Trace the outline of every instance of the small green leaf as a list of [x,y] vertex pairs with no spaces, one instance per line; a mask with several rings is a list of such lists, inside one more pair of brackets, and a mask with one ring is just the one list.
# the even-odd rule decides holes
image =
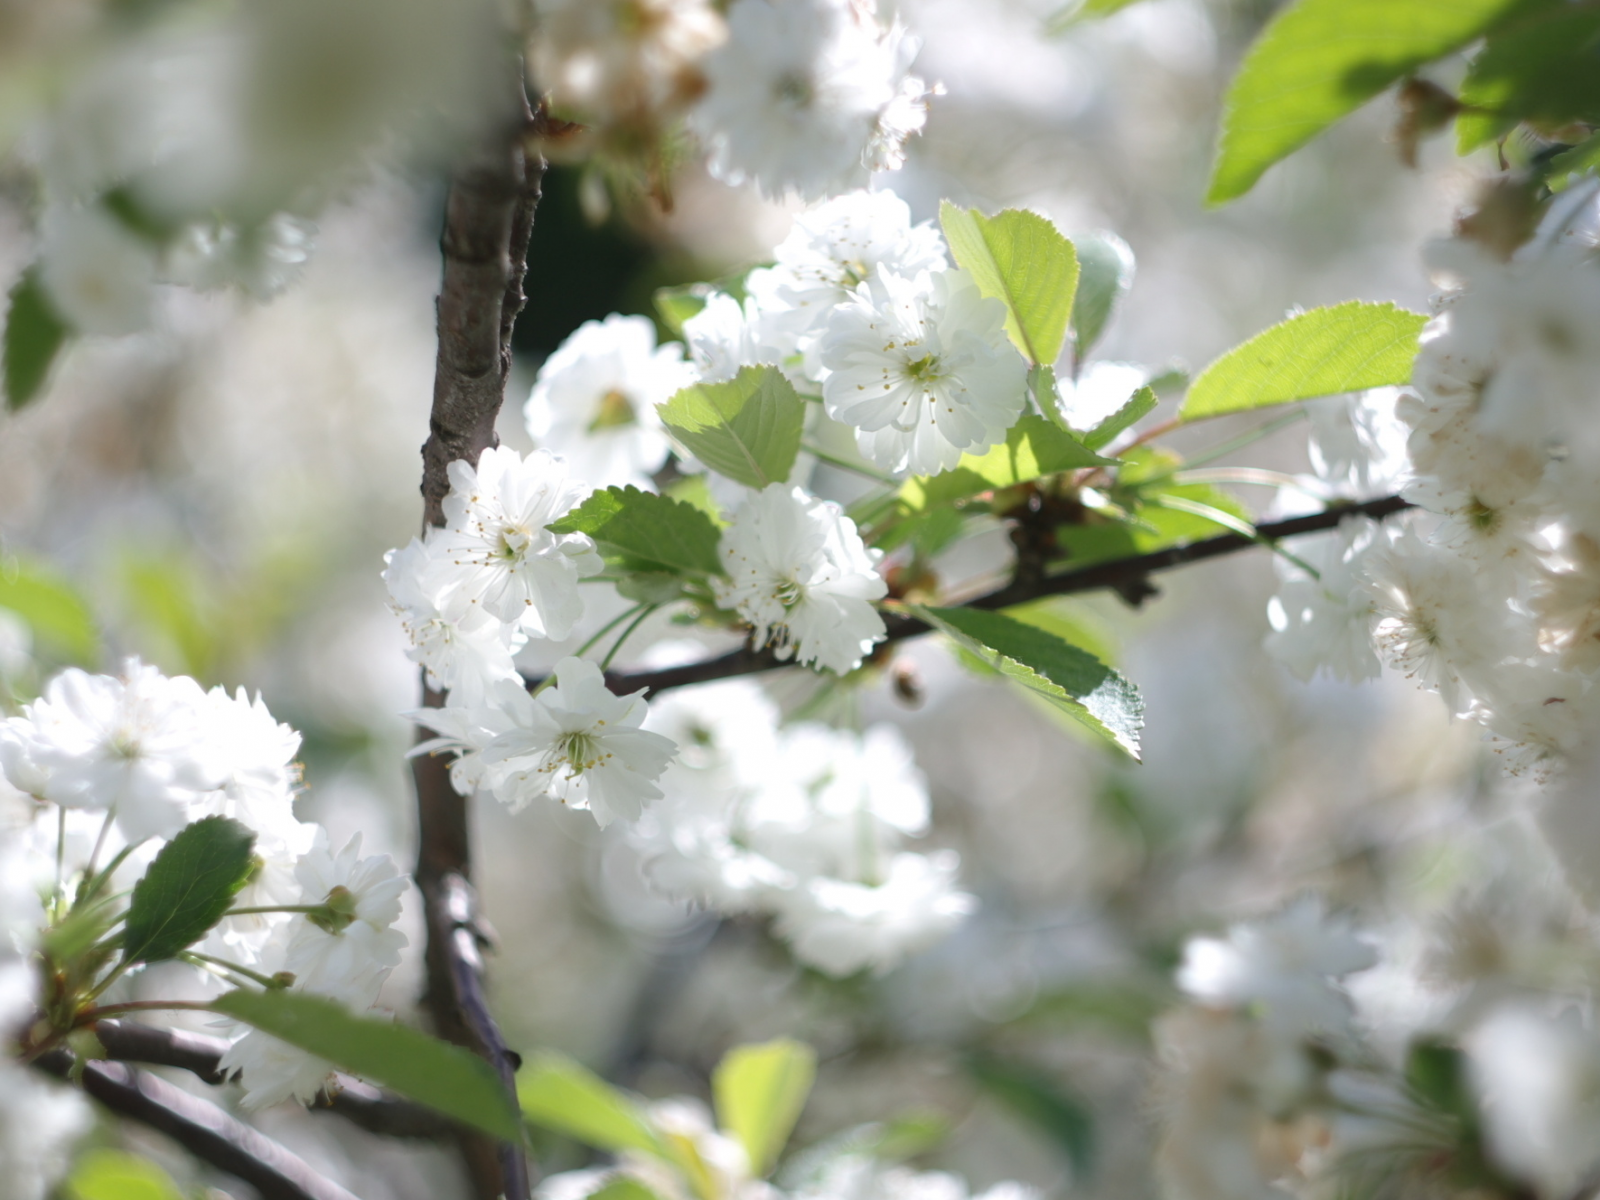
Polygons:
[[6,406],[13,411],[20,409],[36,398],[46,381],[53,361],[72,333],[71,328],[59,317],[50,303],[36,271],[31,269],[21,276],[11,291],[3,344],[3,371]]
[[1020,352],[1034,365],[1051,366],[1060,354],[1073,307],[1080,269],[1073,245],[1047,218],[1029,211],[1009,209],[987,218],[976,209],[962,209],[946,201],[941,204],[941,224],[957,264],[972,275],[982,295],[1000,300],[1007,306],[1007,332]]
[[900,488],[901,509],[910,512],[923,512],[940,505],[953,503],[984,491],[1011,486],[1068,470],[1112,464],[1117,460],[1100,457],[1073,436],[1041,416],[1027,414],[1009,431],[1006,441],[979,455],[965,455],[955,468],[934,476],[913,478]]
[[1050,16],[1046,23],[1046,34],[1059,34],[1079,22],[1109,16],[1139,1],[1137,0],[1071,0],[1067,4]]
[[1409,382],[1421,332],[1428,318],[1389,303],[1348,302],[1295,315],[1259,334],[1212,362],[1194,381],[1181,407],[1180,418],[1189,421],[1313,398]]
[[1250,49],[1227,94],[1220,144],[1207,197],[1208,203],[1219,204],[1249,192],[1266,169],[1400,79],[1430,62],[1464,48],[1523,6],[1524,0],[1300,0],[1281,9]]
[[234,819],[211,815],[188,825],[161,849],[133,890],[123,937],[124,961],[131,963],[160,961],[173,958],[203,937],[222,917],[253,871],[254,833]]
[[1596,133],[1583,141],[1551,158],[1546,166],[1546,183],[1554,193],[1563,191],[1579,177],[1600,168],[1600,133]]
[[771,367],[745,367],[731,382],[701,383],[682,390],[659,408],[663,421],[674,438],[710,468],[739,483],[758,489],[787,479],[799,450],[806,404],[778,369]]
[[884,1165],[895,1165],[934,1149],[950,1135],[950,1121],[943,1114],[930,1110],[911,1110],[883,1122],[875,1122],[852,1127],[805,1148],[787,1159],[777,1180],[785,1191],[802,1193],[815,1192],[826,1178],[830,1167],[842,1159],[870,1159]]
[[129,1153],[107,1149],[93,1149],[81,1158],[64,1184],[65,1200],[183,1200],[183,1194],[168,1174],[152,1162]]
[[1087,1106],[1048,1075],[1030,1066],[982,1055],[973,1057],[968,1064],[968,1070],[974,1080],[1004,1105],[1045,1134],[1066,1156],[1078,1181],[1086,1178],[1093,1169],[1095,1154],[1093,1118]]
[[550,1052],[528,1062],[518,1074],[517,1093],[525,1119],[606,1151],[638,1150],[661,1158],[665,1151],[636,1102],[572,1060]]
[[88,606],[76,589],[42,562],[25,558],[0,556],[0,607],[15,613],[29,628],[36,646],[61,661],[83,666],[93,665],[99,656],[100,635]]
[[972,608],[913,608],[914,613],[1008,678],[1029,689],[1134,759],[1139,759],[1139,736],[1143,723],[1143,701],[1133,683],[1088,653],[1045,630],[1001,614]]
[[719,1063],[713,1075],[713,1092],[719,1124],[744,1146],[754,1176],[765,1176],[776,1162],[800,1114],[815,1077],[816,1056],[811,1047],[790,1039],[779,1039],[771,1042],[734,1047]]
[[1517,24],[1492,37],[1473,60],[1457,97],[1469,109],[1457,119],[1458,152],[1464,154],[1494,139],[1521,120],[1567,125],[1577,122],[1593,124],[1600,120],[1600,60],[1595,47],[1600,37],[1600,14],[1563,4],[1547,14]]
[[629,570],[700,574],[719,573],[721,569],[718,553],[720,530],[706,513],[693,505],[632,487],[612,487],[593,493],[582,505],[548,527],[556,533],[582,533],[592,537],[608,557],[621,557]]
[[1075,244],[1080,271],[1071,322],[1076,357],[1081,360],[1098,340],[1122,296],[1131,288],[1135,273],[1135,261],[1131,248],[1115,234],[1103,232],[1078,239]]
[[1155,408],[1159,401],[1153,388],[1146,386],[1137,390],[1129,400],[1084,435],[1082,439],[1084,446],[1093,451],[1098,451],[1107,445],[1125,430],[1135,424]]
[[662,322],[676,336],[682,337],[685,322],[704,309],[716,288],[707,283],[692,283],[686,285],[663,287],[656,290],[653,297],[654,304]]
[[659,1200],[657,1194],[644,1184],[632,1176],[619,1174],[607,1179],[597,1191],[591,1193],[585,1200]]
[[454,1119],[505,1141],[516,1142],[522,1139],[522,1127],[515,1108],[492,1067],[468,1051],[393,1022],[354,1014],[336,1002],[309,994],[284,990],[261,992],[238,990],[221,995],[210,1007],[356,1075],[362,1076]]

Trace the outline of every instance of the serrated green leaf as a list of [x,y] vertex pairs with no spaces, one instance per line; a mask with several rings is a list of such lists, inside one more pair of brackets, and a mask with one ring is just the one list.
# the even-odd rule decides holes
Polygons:
[[1076,1179],[1084,1179],[1092,1172],[1095,1158],[1094,1123],[1089,1107],[1054,1079],[1033,1067],[981,1054],[969,1060],[968,1070],[973,1079],[1010,1110],[1042,1132],[1064,1153],[1071,1165]]
[[1074,244],[1079,265],[1079,277],[1071,322],[1076,357],[1081,360],[1098,340],[1122,296],[1131,288],[1135,273],[1135,261],[1131,248],[1116,234],[1104,232],[1077,239]]
[[1458,152],[1464,154],[1496,138],[1520,120],[1539,121],[1559,125],[1600,120],[1600,60],[1595,47],[1600,38],[1600,13],[1562,6],[1551,12],[1530,18],[1494,35],[1474,58],[1458,92],[1458,100],[1469,109],[1457,119]]
[[739,483],[756,489],[787,479],[799,450],[806,404],[777,368],[765,366],[743,368],[734,380],[723,383],[701,383],[682,390],[659,408],[662,420],[674,438],[710,468]]
[[1073,244],[1044,216],[1025,210],[1009,209],[987,218],[976,209],[962,209],[946,201],[941,203],[941,224],[957,264],[972,275],[982,295],[1000,300],[1007,306],[1007,332],[1020,352],[1034,365],[1052,366],[1061,352],[1078,285],[1079,267]]
[[88,606],[74,587],[40,561],[13,556],[0,557],[0,607],[12,612],[28,625],[36,646],[51,656],[64,662],[91,667],[99,657],[99,633]]
[[134,1155],[110,1149],[93,1149],[80,1159],[63,1185],[65,1200],[183,1200],[183,1194],[168,1174],[152,1162]]
[[913,478],[903,485],[899,493],[902,511],[919,513],[987,491],[1011,486],[1068,470],[1111,464],[1117,461],[1094,454],[1072,435],[1041,416],[1027,414],[1009,432],[1005,441],[980,455],[964,455],[957,467],[934,476]]
[[1136,391],[1130,399],[1083,436],[1082,443],[1092,451],[1098,451],[1107,445],[1125,430],[1135,424],[1155,408],[1159,401],[1154,389],[1147,385]]
[[353,1013],[338,1003],[310,994],[286,990],[260,992],[240,990],[224,994],[210,1005],[212,1010],[240,1021],[333,1064],[337,1068],[365,1078],[427,1106],[452,1119],[506,1141],[520,1142],[523,1130],[515,1107],[490,1064],[468,1051],[394,1022]]
[[1050,633],[999,613],[969,608],[914,608],[914,613],[1008,678],[1029,689],[1137,761],[1139,757],[1139,736],[1143,723],[1143,702],[1134,684],[1087,652]]
[[810,1046],[791,1039],[778,1039],[770,1042],[735,1047],[724,1056],[713,1074],[713,1094],[719,1125],[744,1147],[754,1176],[765,1176],[777,1160],[795,1125],[815,1078],[816,1055]]
[[204,936],[221,918],[252,872],[255,835],[249,828],[227,817],[209,816],[187,825],[162,848],[133,889],[123,935],[123,959],[129,963],[155,962],[173,958]]
[[607,556],[622,555],[631,570],[664,570],[677,573],[700,574],[720,573],[721,567],[718,555],[719,529],[706,513],[690,504],[632,487],[612,487],[593,493],[584,503],[548,527],[556,533],[583,533],[593,538]]
[[517,1094],[525,1119],[600,1149],[609,1151],[636,1150],[662,1157],[665,1151],[638,1105],[632,1099],[574,1061],[554,1053],[544,1053],[527,1063],[517,1076]]
[[1420,334],[1428,318],[1392,304],[1350,301],[1298,314],[1261,333],[1215,360],[1196,377],[1181,406],[1180,419],[1187,421],[1382,386],[1403,385],[1410,380]]
[[1266,169],[1400,79],[1429,62],[1464,48],[1525,5],[1525,0],[1300,0],[1281,9],[1252,46],[1227,93],[1220,143],[1207,196],[1208,204],[1219,204],[1249,192]]
[[13,411],[19,410],[36,398],[47,380],[52,363],[72,333],[71,327],[59,317],[50,303],[36,271],[31,269],[23,274],[11,290],[3,343],[3,373],[6,407]]

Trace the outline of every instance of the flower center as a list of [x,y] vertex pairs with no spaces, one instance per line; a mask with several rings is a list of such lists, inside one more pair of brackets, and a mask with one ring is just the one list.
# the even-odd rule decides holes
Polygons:
[[550,768],[554,769],[564,764],[569,768],[569,777],[575,777],[602,764],[610,755],[602,750],[599,739],[589,730],[566,733],[557,741]]
[[500,526],[496,543],[495,554],[500,558],[514,561],[525,554],[532,540],[532,534],[526,527],[510,524]]
[[779,78],[774,89],[774,95],[780,100],[798,108],[807,108],[813,103],[814,91],[810,80],[799,73],[787,73]]
[[593,433],[608,429],[617,428],[637,423],[637,416],[632,402],[628,396],[620,390],[612,389],[601,397],[595,416],[588,427],[588,432]]
[[905,364],[904,370],[908,377],[920,383],[927,383],[942,378],[941,364],[937,355],[927,354],[921,358]]

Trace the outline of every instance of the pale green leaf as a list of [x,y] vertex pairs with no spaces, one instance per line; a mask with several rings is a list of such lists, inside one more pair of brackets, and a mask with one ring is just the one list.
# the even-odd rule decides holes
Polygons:
[[224,994],[212,1003],[211,1009],[236,1019],[324,1060],[351,1074],[362,1076],[435,1110],[452,1119],[508,1142],[521,1141],[523,1130],[515,1107],[491,1065],[468,1051],[393,1022],[354,1014],[338,1003],[308,994],[282,990],[258,992],[240,990]]
[[606,1151],[638,1150],[660,1157],[664,1149],[635,1101],[574,1061],[554,1053],[543,1053],[526,1064],[517,1075],[517,1094],[525,1119]]
[[133,889],[123,934],[123,954],[126,962],[155,962],[173,958],[202,938],[221,919],[254,870],[254,833],[241,823],[221,816],[209,816],[187,825],[162,848]]
[[1100,450],[1154,409],[1159,401],[1153,388],[1146,386],[1136,391],[1130,399],[1081,437],[1083,444],[1092,451]]
[[1563,191],[1579,178],[1589,172],[1600,170],[1600,133],[1596,133],[1579,143],[1551,158],[1546,167],[1546,184],[1555,192]]
[[1595,53],[1600,34],[1600,13],[1568,4],[1552,3],[1550,11],[1520,22],[1494,35],[1474,58],[1458,92],[1458,100],[1469,109],[1457,119],[1457,149],[1462,155],[1502,135],[1520,120],[1545,123],[1546,127],[1600,122],[1600,56]]
[[811,1047],[790,1039],[780,1039],[766,1043],[738,1046],[726,1054],[713,1073],[713,1092],[719,1124],[743,1145],[755,1176],[764,1176],[776,1162],[800,1114],[815,1077],[816,1056]]
[[91,666],[98,657],[100,636],[89,608],[76,589],[42,562],[14,556],[0,556],[0,607],[13,613],[28,626],[36,646],[49,655],[63,661],[83,666]]
[[956,263],[972,275],[982,295],[1000,300],[1007,306],[1007,332],[1018,349],[1032,364],[1050,366],[1059,357],[1072,311],[1080,271],[1073,244],[1046,218],[1030,211],[1009,209],[987,218],[975,209],[962,209],[946,201],[941,204],[941,223]]
[[54,360],[73,332],[57,314],[47,297],[36,271],[28,270],[12,288],[1,350],[6,407],[15,412],[37,397],[47,380]]
[[183,1200],[183,1194],[168,1174],[154,1163],[132,1154],[110,1149],[93,1149],[80,1159],[63,1185],[64,1200]]
[[914,613],[1008,678],[1029,689],[1137,761],[1139,754],[1139,736],[1143,723],[1143,701],[1133,683],[1089,653],[1040,628],[1029,625],[1002,614],[971,608],[914,608]]
[[1190,387],[1179,416],[1188,421],[1313,398],[1409,382],[1421,332],[1428,318],[1389,303],[1348,302],[1295,315],[1223,355],[1203,370]]
[[587,533],[608,558],[619,558],[628,570],[686,573],[718,573],[721,569],[717,551],[721,532],[706,513],[691,504],[631,487],[611,487],[595,492],[577,508],[548,527],[556,533]]
[[903,485],[900,494],[901,509],[910,512],[921,512],[993,489],[1008,487],[1063,471],[1115,463],[1091,451],[1070,434],[1039,415],[1023,416],[1009,432],[1006,441],[979,455],[965,455],[954,469],[933,476],[913,478]]
[[1248,192],[1266,169],[1397,81],[1427,63],[1466,47],[1526,0],[1299,0],[1282,8],[1250,49],[1227,94],[1220,143],[1207,198],[1214,205]]
[[736,482],[755,488],[786,480],[799,451],[805,404],[779,370],[772,367],[745,367],[731,382],[701,383],[682,390],[658,408],[669,433],[705,465]]
[[1074,244],[1080,270],[1071,323],[1075,354],[1080,361],[1098,340],[1122,296],[1131,288],[1135,273],[1135,261],[1131,248],[1116,234],[1103,232],[1078,239]]
[[590,1194],[587,1200],[659,1200],[656,1193],[633,1176],[618,1174],[608,1177],[601,1187]]
[[710,283],[693,283],[685,285],[658,288],[653,295],[654,305],[663,324],[676,336],[683,336],[684,323],[704,309],[715,289]]
[[1109,16],[1139,1],[1137,0],[1071,0],[1047,19],[1046,33],[1057,34],[1063,32],[1078,22]]

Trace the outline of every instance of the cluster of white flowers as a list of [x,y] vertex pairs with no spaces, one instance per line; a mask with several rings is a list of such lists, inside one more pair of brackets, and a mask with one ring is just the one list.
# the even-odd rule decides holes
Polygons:
[[660,782],[666,795],[631,832],[653,884],[669,895],[692,899],[725,914],[766,913],[800,960],[839,977],[867,968],[881,972],[951,931],[976,906],[972,897],[956,889],[958,858],[951,850],[925,855],[901,849],[905,839],[925,833],[929,818],[927,791],[906,743],[891,726],[874,726],[863,735],[806,723],[779,729],[776,709],[759,687],[742,681],[727,681],[674,692],[653,705],[650,722],[684,748]]
[[[1286,565],[1286,586],[1273,603],[1271,648],[1304,678],[1322,668],[1348,680],[1372,677],[1382,662],[1441,695],[1452,711],[1480,723],[1512,772],[1545,779],[1558,769],[1596,717],[1595,673],[1600,670],[1600,490],[1589,464],[1600,443],[1595,374],[1600,362],[1600,263],[1591,239],[1563,236],[1595,194],[1586,187],[1551,214],[1545,230],[1507,262],[1468,240],[1436,244],[1430,262],[1450,288],[1424,332],[1411,387],[1401,394],[1388,421],[1369,397],[1350,437],[1318,439],[1343,447],[1316,455],[1322,472],[1358,493],[1404,477],[1404,496],[1420,507],[1411,519],[1382,527],[1354,518],[1316,544],[1298,543],[1295,551],[1319,570],[1320,580]],[[1397,466],[1396,442],[1405,438],[1405,466]]]

